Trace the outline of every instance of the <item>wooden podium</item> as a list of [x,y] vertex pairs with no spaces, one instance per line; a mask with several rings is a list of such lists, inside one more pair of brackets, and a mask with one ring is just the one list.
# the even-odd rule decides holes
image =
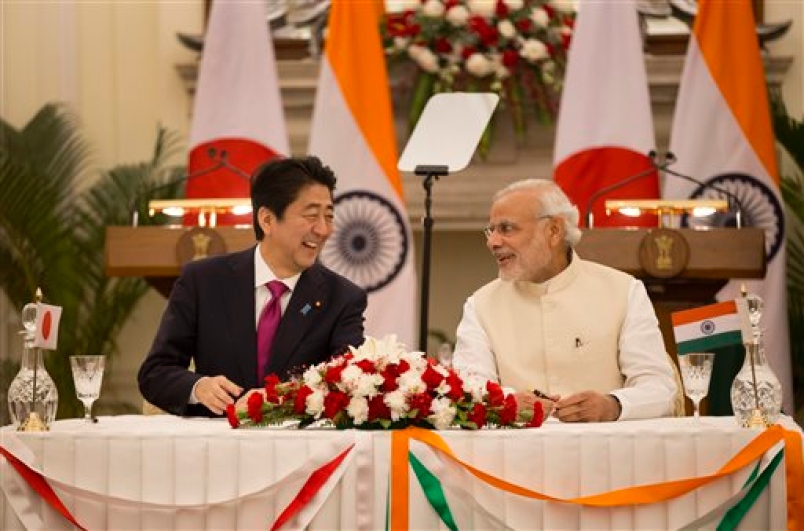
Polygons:
[[[711,303],[717,291],[731,278],[762,278],[765,274],[764,232],[758,228],[694,230],[682,229],[675,231],[686,241],[689,251],[685,266],[677,275],[667,278],[658,278],[651,275],[640,256],[645,239],[650,234],[662,229],[636,229],[603,228],[585,230],[577,251],[583,258],[601,263],[629,273],[644,281],[654,304],[669,353],[676,355],[670,319],[670,312]],[[164,296],[168,295],[182,264],[179,249],[181,239],[194,229],[187,227],[166,227],[145,226],[141,227],[107,227],[105,256],[106,272],[109,276],[132,276],[143,277]],[[211,230],[220,237],[219,252],[231,252],[245,249],[256,244],[253,229],[221,226]]]
[[585,259],[601,263],[631,274],[643,281],[654,305],[668,352],[675,359],[676,349],[670,316],[672,312],[712,303],[717,292],[731,279],[756,279],[765,277],[766,265],[764,230],[757,228],[722,228],[705,230],[679,229],[672,231],[679,234],[688,246],[688,258],[684,267],[674,276],[660,278],[652,275],[641,256],[645,240],[650,234],[665,229],[636,229],[603,228],[583,230],[583,236],[577,249],[578,254]]

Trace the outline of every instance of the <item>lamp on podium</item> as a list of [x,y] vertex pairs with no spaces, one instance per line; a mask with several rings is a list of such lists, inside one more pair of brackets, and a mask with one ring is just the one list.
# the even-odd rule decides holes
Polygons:
[[438,93],[428,101],[398,163],[398,170],[406,172],[411,172],[422,177],[425,194],[423,226],[423,251],[420,308],[419,349],[426,352],[428,321],[431,241],[434,222],[431,214],[432,200],[432,186],[440,177],[463,170],[468,164],[499,100],[499,95],[488,93],[458,93]]

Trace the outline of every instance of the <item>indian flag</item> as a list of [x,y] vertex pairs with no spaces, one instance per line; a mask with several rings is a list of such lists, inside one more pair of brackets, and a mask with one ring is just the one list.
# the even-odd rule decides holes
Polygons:
[[[761,323],[768,360],[782,384],[784,411],[793,411],[793,401],[787,308],[784,204],[780,194],[774,138],[770,116],[764,70],[750,1],[700,0],[689,44],[674,116],[670,146],[678,159],[675,170],[727,190],[740,199],[746,224],[763,228],[766,235],[767,274],[763,280],[732,280],[717,295],[718,301],[739,298],[740,286],[744,283],[748,291],[759,295],[765,302]],[[713,187],[701,187],[684,180],[666,176],[664,183],[664,198],[728,198]]]
[[741,344],[750,339],[750,326],[745,302],[741,299],[737,299],[672,313],[671,317],[678,354],[682,355],[694,352],[702,352],[721,347]]
[[309,151],[332,168],[338,179],[335,201],[335,231],[322,251],[321,262],[367,290],[369,296],[365,322],[367,334],[377,337],[394,334],[408,346],[416,345],[415,303],[417,290],[413,256],[413,242],[404,200],[401,177],[397,168],[398,157],[387,71],[379,31],[382,1],[334,0],[331,5],[325,54],[322,62],[311,127]]

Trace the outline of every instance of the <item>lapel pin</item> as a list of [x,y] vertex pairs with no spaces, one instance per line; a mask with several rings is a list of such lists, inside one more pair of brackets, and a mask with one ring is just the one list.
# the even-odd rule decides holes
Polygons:
[[309,303],[308,303],[304,305],[304,306],[300,311],[301,314],[306,316],[307,314],[311,309],[311,307]]

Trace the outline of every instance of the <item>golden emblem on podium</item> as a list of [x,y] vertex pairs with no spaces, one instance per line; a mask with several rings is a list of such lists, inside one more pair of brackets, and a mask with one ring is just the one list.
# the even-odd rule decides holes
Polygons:
[[177,259],[182,266],[188,262],[225,253],[227,249],[224,240],[215,229],[207,227],[193,227],[182,234],[176,245]]
[[641,243],[639,254],[641,267],[650,275],[657,278],[669,278],[677,276],[687,267],[690,252],[688,243],[680,232],[672,229],[658,228],[648,231]]

